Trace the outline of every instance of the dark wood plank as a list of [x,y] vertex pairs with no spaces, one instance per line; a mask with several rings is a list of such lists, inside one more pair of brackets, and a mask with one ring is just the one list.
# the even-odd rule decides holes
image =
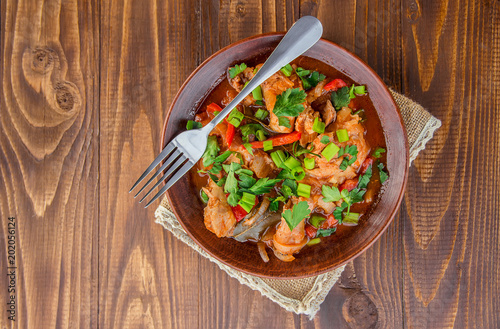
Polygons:
[[[356,278],[348,281],[342,280],[335,285],[323,304],[314,322],[314,327],[319,328],[327,327],[334,322],[340,327],[370,328],[376,326],[383,328],[401,328],[403,310],[401,296],[402,292],[401,245],[402,228],[397,217],[382,238],[364,254],[354,261],[353,274]],[[401,81],[400,22],[399,1],[358,1],[354,2],[304,1],[301,7],[301,15],[314,14],[325,24],[323,37],[336,43],[355,53],[376,71],[386,83],[399,90]],[[312,323],[305,319],[303,327],[312,327]]]
[[[0,327],[37,328],[70,327],[91,328],[97,327],[97,258],[98,170],[99,142],[98,138],[99,20],[93,13],[98,9],[95,2],[18,1],[1,1],[1,54],[0,141],[0,171],[2,183],[0,187],[0,264],[2,274],[0,280],[0,297],[2,301]],[[8,282],[5,270],[7,266],[7,221],[10,216],[16,217],[16,283],[17,315],[15,323],[8,320],[5,306],[9,296],[7,290]]]
[[[200,284],[200,328],[300,328],[299,317],[288,312],[259,293],[241,284],[235,279],[231,278],[214,264],[207,260],[201,259],[200,266],[201,279]],[[201,57],[204,59],[221,48],[246,37],[261,33],[286,30],[294,20],[287,16],[299,11],[286,1],[259,1],[242,2],[224,1],[201,2],[201,15],[203,19],[202,40],[210,40],[210,44],[201,47]]]
[[404,2],[403,23],[403,59],[405,69],[403,75],[404,90],[421,103],[444,123],[426,149],[415,161],[410,176],[403,219],[404,233],[404,284],[405,326],[410,327],[469,327],[492,328],[499,326],[498,312],[499,280],[500,271],[497,260],[499,255],[499,157],[499,93],[500,83],[498,70],[500,61],[498,38],[500,30],[500,2],[456,1],[437,2],[431,1]]
[[128,192],[133,183],[159,152],[160,135],[166,110],[181,84],[199,61],[198,52],[200,20],[197,13],[198,1],[103,1],[101,7],[102,37],[101,60],[101,128],[100,171],[99,280],[99,327],[104,328],[199,328],[198,286],[200,281],[199,256],[187,246],[177,240],[153,220],[157,203],[146,210]]

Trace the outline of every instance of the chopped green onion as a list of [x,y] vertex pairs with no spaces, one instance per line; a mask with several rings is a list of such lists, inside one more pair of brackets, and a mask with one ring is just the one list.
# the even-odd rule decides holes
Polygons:
[[338,139],[339,142],[345,142],[349,140],[349,136],[347,130],[345,129],[339,129],[341,130],[337,130],[336,132]]
[[284,165],[289,169],[291,170],[297,167],[301,166],[301,165],[300,161],[296,160],[294,157],[290,157],[284,161]]
[[350,99],[354,99],[356,97],[354,93],[354,89],[355,85],[353,84],[349,89],[349,97]]
[[264,151],[268,151],[273,149],[273,145],[272,140],[267,140],[263,142],[263,149]]
[[286,157],[285,156],[284,152],[282,150],[278,150],[276,151],[271,153],[270,155],[273,161],[278,168],[281,167],[282,163],[284,162]]
[[261,86],[256,87],[252,92],[252,95],[255,100],[262,100],[263,98],[262,93]]
[[263,120],[269,115],[269,112],[263,109],[258,109],[255,114],[254,116],[258,119],[262,121]]
[[243,195],[241,201],[254,205],[255,203],[256,196],[253,194],[245,192],[243,192]]
[[257,105],[264,106],[264,104],[262,100],[257,100],[256,103]]
[[342,221],[343,224],[352,225],[357,225],[359,221],[360,214],[358,213],[350,212],[346,214],[344,212],[344,217]]
[[204,203],[208,203],[209,198],[207,194],[203,191],[205,190],[201,190],[200,193],[200,195]]
[[354,87],[354,93],[358,95],[362,95],[366,94],[366,89],[364,85],[360,85],[362,86],[358,86]]
[[328,161],[329,161],[337,154],[340,149],[336,144],[332,143],[331,143],[325,147],[325,148],[321,153],[327,160]]
[[323,222],[327,219],[325,218],[317,215],[313,215],[309,220],[309,223],[313,226],[317,228],[319,228],[322,223]]
[[325,123],[320,121],[318,117],[316,117],[313,124],[313,131],[314,131],[320,134],[324,133],[325,129]]
[[197,122],[192,120],[188,120],[187,125],[186,123],[186,128],[187,130],[196,129],[202,128],[202,126],[201,122]]
[[300,166],[296,167],[291,170],[291,173],[295,180],[299,181],[305,178],[305,173],[304,169]]
[[305,168],[310,170],[314,168],[315,164],[315,162],[314,158],[304,158],[304,166]]
[[244,118],[244,115],[235,108],[235,109],[232,110],[228,117],[227,121],[234,126],[238,128],[241,123],[241,122]]
[[256,66],[253,71],[253,74],[256,74],[258,72],[258,68]]
[[303,196],[301,197],[309,198],[310,197],[311,187],[310,185],[299,183],[298,185],[297,192],[298,196]]
[[244,192],[243,191],[243,195],[238,204],[239,205],[248,213],[250,212],[255,204],[255,200],[256,196],[252,194]]
[[280,69],[283,74],[288,77],[290,76],[293,70],[292,66],[289,64],[286,65]]
[[256,132],[256,136],[259,141],[262,141],[266,139],[266,138],[265,134],[263,130],[259,130]]
[[213,114],[215,116],[216,116],[221,112],[219,111],[214,111]]
[[314,238],[307,242],[307,245],[310,246],[318,244],[322,241],[321,240],[320,238]]

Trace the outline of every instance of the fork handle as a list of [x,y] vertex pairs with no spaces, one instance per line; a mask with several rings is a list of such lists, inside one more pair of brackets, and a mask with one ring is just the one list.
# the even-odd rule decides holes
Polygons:
[[245,98],[254,89],[270,77],[281,68],[302,54],[310,48],[321,38],[323,29],[320,21],[316,18],[312,16],[305,16],[294,23],[267,60],[256,74],[234,99],[209,123],[203,129],[207,131],[207,135],[219,122],[229,114],[231,110]]

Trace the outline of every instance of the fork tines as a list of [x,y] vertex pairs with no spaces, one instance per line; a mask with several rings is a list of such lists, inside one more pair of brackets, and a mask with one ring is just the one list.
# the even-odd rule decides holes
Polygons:
[[[156,177],[157,177],[168,168],[167,172],[146,192],[139,202],[143,202],[145,198],[149,196],[162,182],[166,182],[165,186],[146,204],[145,208],[146,208],[157,199],[177,181],[181,177],[192,167],[192,165],[189,160],[181,151],[178,146],[171,142],[161,152],[140,177],[130,190],[129,193],[137,187],[154,169],[157,166],[164,160],[165,160],[161,166],[134,196],[135,198],[150,185]],[[173,174],[175,174],[168,180],[166,179]]]

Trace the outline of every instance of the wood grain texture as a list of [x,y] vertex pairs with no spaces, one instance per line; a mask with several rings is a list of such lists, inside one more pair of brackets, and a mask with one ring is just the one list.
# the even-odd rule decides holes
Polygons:
[[448,1],[441,3],[414,1],[404,5],[403,33],[404,89],[442,120],[443,125],[421,156],[416,159],[409,181],[406,202],[407,212],[403,218],[404,234],[404,287],[405,323],[410,327],[471,327],[492,328],[498,326],[498,313],[492,310],[498,309],[499,267],[493,259],[498,259],[499,245],[498,158],[499,150],[499,88],[498,69],[500,61],[498,40],[500,23],[500,4],[496,2]]
[[103,1],[101,8],[101,29],[102,33],[101,66],[102,77],[100,91],[101,112],[100,183],[99,270],[99,326],[103,328],[195,328],[199,326],[198,309],[199,256],[183,244],[177,241],[152,220],[154,207],[145,210],[128,192],[138,175],[157,155],[160,141],[157,132],[161,131],[165,109],[187,74],[196,67],[199,23],[193,2],[133,1]]
[[[500,265],[500,168],[500,2],[491,0],[379,0],[333,1],[320,0],[180,1],[131,0],[77,1],[0,0],[0,36],[1,51],[0,144],[0,274],[0,305],[8,298],[6,289],[7,217],[17,217],[18,319],[14,324],[7,319],[1,306],[0,328],[379,328],[496,328],[500,326]],[[444,123],[412,166],[406,196],[398,216],[379,241],[347,267],[346,271],[327,297],[314,321],[288,312],[230,277],[153,223],[153,209],[144,210],[127,192],[136,178],[157,154],[165,112],[183,81],[208,56],[231,43],[253,34],[287,30],[297,18],[314,14],[324,23],[324,37],[345,47],[370,64],[388,85],[411,96]]]
[[8,320],[3,306],[0,327],[37,328],[66,327],[92,328],[97,325],[97,266],[98,170],[98,88],[99,74],[97,56],[99,48],[98,19],[93,14],[96,9],[96,2],[59,1],[2,1],[1,22],[1,67],[0,168],[3,183],[0,187],[1,223],[0,266],[2,270],[0,296],[3,305],[7,301],[6,257],[7,249],[6,231],[8,216],[15,216],[17,223],[16,256],[17,274],[17,317],[15,323]]

